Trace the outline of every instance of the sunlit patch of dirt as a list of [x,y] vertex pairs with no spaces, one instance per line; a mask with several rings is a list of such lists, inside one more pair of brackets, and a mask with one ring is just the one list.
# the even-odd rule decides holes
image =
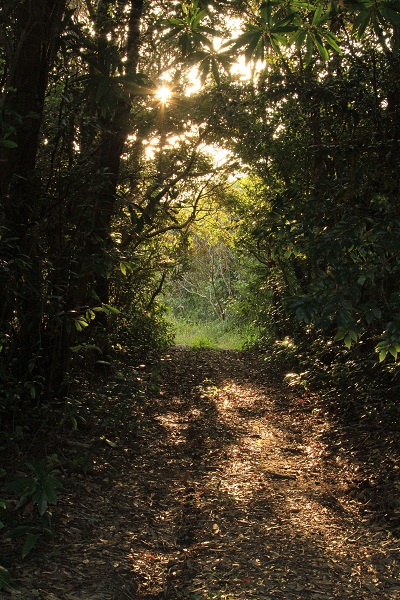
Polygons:
[[[93,443],[93,469],[77,480],[77,485],[62,499],[56,513],[63,531],[60,540],[60,555],[51,558],[53,570],[34,585],[40,596],[26,594],[26,600],[36,597],[46,600],[101,599],[161,600],[168,599],[213,600],[312,599],[391,600],[400,599],[399,542],[383,527],[372,527],[363,516],[359,501],[345,492],[342,459],[327,461],[326,431],[332,426],[320,412],[314,410],[315,399],[300,397],[286,387],[268,383],[263,363],[254,355],[231,351],[192,351],[181,349],[172,350],[164,364],[163,388],[157,400],[146,407],[146,427],[135,437],[114,448]],[[27,591],[34,575],[21,568],[20,583]]]

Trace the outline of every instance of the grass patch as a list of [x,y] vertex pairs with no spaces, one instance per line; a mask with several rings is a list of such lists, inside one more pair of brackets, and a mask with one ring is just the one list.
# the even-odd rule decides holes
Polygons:
[[170,317],[169,321],[175,337],[175,344],[196,349],[224,349],[241,350],[248,343],[255,339],[256,333],[254,329],[241,330],[228,322],[214,321],[203,322],[199,321],[195,322],[178,319]]

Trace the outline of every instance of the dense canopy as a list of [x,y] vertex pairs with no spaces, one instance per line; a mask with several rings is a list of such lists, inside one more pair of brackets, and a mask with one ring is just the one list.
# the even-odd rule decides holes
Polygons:
[[57,394],[70,371],[74,348],[83,349],[104,364],[111,350],[130,329],[141,330],[140,320],[154,311],[165,282],[181,279],[199,219],[214,220],[222,235],[210,245],[222,244],[227,220],[236,233],[227,246],[252,256],[239,280],[258,278],[265,293],[225,290],[215,296],[216,312],[227,313],[222,304],[241,293],[252,306],[252,318],[282,337],[300,329],[289,317],[293,313],[306,329],[324,332],[349,346],[358,341],[378,350],[381,361],[389,353],[396,357],[400,342],[398,269],[399,35],[400,15],[398,2],[360,0],[355,2],[295,1],[146,3],[141,0],[123,1],[7,0],[0,12],[2,109],[0,152],[2,304],[1,308],[2,382],[35,398]]

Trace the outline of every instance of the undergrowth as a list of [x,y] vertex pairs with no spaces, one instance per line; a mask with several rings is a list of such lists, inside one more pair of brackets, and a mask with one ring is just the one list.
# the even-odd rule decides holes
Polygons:
[[195,349],[203,349],[201,348],[216,349],[241,350],[256,339],[256,331],[249,326],[245,328],[240,328],[235,324],[225,321],[211,320],[213,321],[195,321],[179,319],[171,316],[169,320],[171,327],[174,331],[176,344]]

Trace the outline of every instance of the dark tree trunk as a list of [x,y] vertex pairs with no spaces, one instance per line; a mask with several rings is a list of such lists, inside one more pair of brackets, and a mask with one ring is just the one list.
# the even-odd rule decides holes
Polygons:
[[[121,158],[126,140],[131,128],[130,123],[131,101],[125,98],[118,101],[115,112],[111,117],[102,117],[102,138],[98,169],[103,182],[92,201],[94,207],[92,233],[83,252],[86,257],[92,256],[93,261],[93,272],[86,272],[77,287],[79,297],[75,299],[75,305],[83,305],[87,299],[87,294],[91,285],[100,304],[110,304],[109,292],[108,253],[112,246],[111,233],[111,227],[112,219],[115,213]],[[125,64],[127,73],[131,76],[136,73],[140,46],[140,26],[143,10],[143,0],[131,0],[126,45],[124,52],[128,58]],[[102,8],[108,2],[99,4],[97,25],[98,39],[104,42],[112,32],[113,24]],[[102,330],[98,344],[104,354],[108,352],[108,345],[107,316],[103,313],[98,313],[96,319],[96,326]]]
[[66,0],[26,0],[17,4],[13,14],[15,21],[15,39],[14,52],[9,65],[5,92],[1,100],[1,108],[3,120],[3,135],[8,141],[8,145],[0,145],[0,186],[2,221],[2,279],[7,283],[2,305],[0,329],[11,338],[14,357],[18,363],[18,375],[25,375],[34,368],[32,360],[40,356],[41,322],[43,309],[42,280],[38,234],[42,197],[39,180],[35,172],[40,130],[49,71],[53,56],[54,40],[60,32]]
[[[8,148],[0,145],[0,191],[2,199],[7,198],[12,178],[16,175],[27,180],[33,177],[36,161],[39,134],[49,70],[53,53],[52,49],[55,37],[60,33],[61,20],[65,8],[66,0],[26,0],[17,5],[15,12],[16,40],[13,61],[8,70],[9,74],[5,93],[1,102],[5,133],[14,129],[15,133],[10,135],[8,139],[16,142],[17,148]],[[23,221],[27,220],[26,211],[21,211],[21,201],[12,206],[3,200],[13,223],[24,212]]]

